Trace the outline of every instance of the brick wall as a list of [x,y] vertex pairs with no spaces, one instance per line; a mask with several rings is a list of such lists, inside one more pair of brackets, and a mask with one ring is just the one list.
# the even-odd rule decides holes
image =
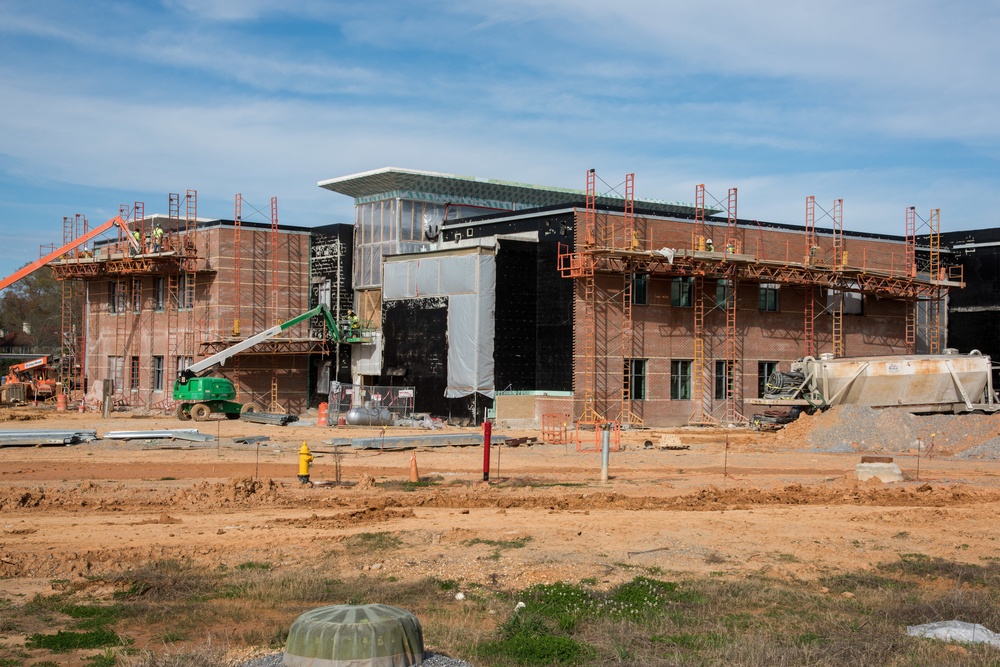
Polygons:
[[[620,414],[624,367],[623,357],[646,360],[645,399],[633,401],[632,410],[650,427],[685,424],[695,411],[692,400],[670,400],[671,361],[694,359],[693,308],[671,306],[671,275],[651,275],[648,286],[648,305],[633,305],[634,352],[623,354],[621,329],[623,276],[599,274],[595,279],[597,311],[596,322],[596,388],[598,412],[613,420]],[[806,288],[802,286],[781,286],[778,312],[760,312],[757,283],[739,283],[737,290],[737,327],[741,344],[736,371],[744,398],[758,397],[758,362],[778,362],[780,370],[788,370],[790,363],[804,355],[803,329]],[[905,302],[865,296],[863,315],[843,315],[843,338],[846,357],[903,353],[905,340]],[[712,415],[723,417],[724,400],[714,400],[715,360],[725,360],[726,318],[725,307],[716,307],[716,278],[704,278],[705,304],[705,390]],[[737,240],[746,254],[757,251],[768,258],[802,262],[806,252],[804,231],[742,228]],[[636,222],[645,248],[691,248],[693,223],[643,219]],[[844,241],[852,266],[867,261],[869,266],[902,267],[902,242],[852,238]],[[582,281],[578,281],[575,297],[574,378],[578,398],[583,391],[582,359]],[[825,297],[816,305],[815,336],[817,354],[832,351],[832,315],[822,312]],[[820,237],[813,261],[832,256],[832,239]],[[717,250],[723,250],[726,229],[708,226]],[[597,222],[619,226],[613,215]],[[577,400],[575,414],[579,414],[583,405]]]
[[[167,273],[126,276],[129,293],[120,312],[112,312],[110,294],[115,278],[104,277],[88,280],[86,377],[90,386],[109,376],[109,356],[124,356],[124,403],[135,406],[161,407],[170,402],[170,390],[177,371],[177,356],[201,359],[201,342],[231,339],[236,315],[236,299],[238,293],[241,338],[251,335],[308,310],[308,275],[309,235],[304,232],[279,232],[277,284],[273,279],[270,229],[243,228],[240,235],[241,263],[239,290],[236,285],[234,231],[231,223],[197,231],[199,264],[195,277],[194,307],[177,310],[165,302],[162,311],[157,311],[157,278],[162,279],[167,293]],[[272,377],[278,380],[278,402],[290,412],[307,408],[309,375],[307,355],[262,356],[249,353],[214,370],[216,374],[238,380],[241,400],[254,402],[264,409],[270,404]],[[288,331],[289,337],[308,337],[305,323]],[[138,359],[138,386],[132,390],[132,357]],[[156,388],[157,358],[162,358],[162,389]],[[139,287],[139,313],[134,313],[132,285]]]

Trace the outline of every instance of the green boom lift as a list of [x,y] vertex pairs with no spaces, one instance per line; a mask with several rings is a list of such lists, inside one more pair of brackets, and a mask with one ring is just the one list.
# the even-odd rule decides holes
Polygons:
[[335,344],[363,341],[361,339],[347,338],[337,325],[329,308],[322,304],[300,315],[248,338],[198,362],[181,371],[174,385],[173,399],[176,403],[176,417],[182,420],[192,419],[202,422],[213,413],[224,413],[228,419],[238,419],[245,407],[235,401],[236,389],[232,381],[226,378],[200,375],[219,365],[224,365],[229,358],[279,334],[292,327],[315,316],[324,316],[328,335]]

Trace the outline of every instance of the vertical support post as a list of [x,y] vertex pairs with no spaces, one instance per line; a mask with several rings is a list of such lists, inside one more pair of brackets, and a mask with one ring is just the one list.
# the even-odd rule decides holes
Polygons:
[[490,458],[491,436],[492,425],[490,421],[486,420],[483,425],[484,433],[484,440],[483,479],[484,483],[489,481],[490,467]]
[[609,422],[601,423],[601,482],[606,483],[609,478],[610,439],[610,428],[611,424]]

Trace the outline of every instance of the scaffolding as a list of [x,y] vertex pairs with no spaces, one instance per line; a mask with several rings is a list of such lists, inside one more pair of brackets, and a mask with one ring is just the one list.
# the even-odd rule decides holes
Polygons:
[[[61,282],[61,312],[59,378],[62,393],[73,399],[80,398],[84,389],[84,373],[86,349],[84,317],[86,312],[84,280],[78,276]],[[67,246],[88,232],[88,222],[86,217],[76,213],[75,217],[63,217],[63,247]],[[70,256],[77,257],[86,253],[86,246],[77,246],[70,251]]]
[[[830,314],[830,327],[824,337],[835,355],[845,355],[844,296],[853,293],[906,302],[907,310],[905,335],[908,351],[916,347],[916,303],[921,304],[930,352],[940,352],[940,306],[949,288],[962,286],[961,266],[947,272],[941,267],[939,210],[930,212],[927,259],[919,266],[916,257],[916,216],[907,211],[907,243],[903,254],[862,243],[850,253],[843,234],[843,199],[835,199],[830,211],[820,209],[830,228],[818,231],[816,197],[806,198],[806,223],[802,233],[804,248],[789,234],[783,245],[765,237],[758,223],[759,238],[747,241],[753,223],[738,220],[736,187],[714,208],[706,207],[706,199],[713,199],[702,184],[696,185],[690,232],[683,232],[684,220],[665,221],[660,229],[655,219],[646,220],[646,237],[640,238],[635,210],[634,175],[626,176],[621,212],[597,212],[596,171],[587,171],[586,207],[576,231],[575,247],[559,244],[557,265],[562,276],[576,281],[575,320],[578,372],[573,375],[577,396],[583,400],[579,422],[585,426],[601,423],[621,403],[617,418],[625,425],[642,425],[642,401],[636,402],[632,361],[645,357],[640,339],[643,326],[633,320],[634,285],[638,273],[686,281],[680,287],[690,289],[691,322],[690,397],[692,408],[689,424],[745,423],[743,409],[746,377],[738,295],[741,285],[767,285],[796,287],[804,294],[801,344],[804,355],[817,356],[817,315]],[[713,353],[714,369],[709,363],[707,313],[717,309],[725,312],[725,339],[722,353]],[[618,362],[608,346],[617,331],[604,317],[621,314],[621,348]],[[600,308],[618,298],[606,296],[617,275],[622,308]],[[719,212],[725,212],[723,248],[709,241],[712,234],[721,235]],[[712,380],[725,383],[711,392]]]

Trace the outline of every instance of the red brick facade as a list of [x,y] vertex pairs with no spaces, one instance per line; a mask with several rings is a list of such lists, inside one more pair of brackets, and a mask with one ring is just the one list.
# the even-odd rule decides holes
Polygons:
[[[641,400],[633,393],[632,409],[649,427],[686,424],[696,410],[692,399],[671,399],[671,362],[694,360],[694,308],[672,305],[671,288],[674,278],[682,275],[664,264],[652,269],[648,280],[646,304],[632,305],[633,351],[622,353],[622,314],[623,274],[598,273],[595,277],[596,411],[607,419],[616,419],[620,413],[625,358],[646,361]],[[777,291],[777,311],[761,311],[758,282],[742,281],[737,285],[737,362],[734,375],[744,398],[758,397],[758,376],[761,362],[777,362],[779,370],[788,370],[790,362],[804,356],[804,316],[807,285],[781,285]],[[905,351],[905,301],[864,295],[863,314],[842,316],[844,356],[861,356],[898,353]],[[715,399],[716,362],[726,360],[726,310],[723,302],[717,303],[718,276],[704,276],[702,298],[705,306],[703,386],[708,413],[721,420],[725,399]],[[804,231],[769,228],[743,228],[736,235],[737,252],[774,262],[803,262],[807,251]],[[847,264],[902,274],[904,244],[893,240],[845,237],[840,251],[849,253]],[[692,222],[655,219],[637,219],[638,250],[683,249],[695,245]],[[583,280],[576,281],[574,344],[575,416],[582,413],[583,379]],[[832,314],[824,311],[827,289],[815,286],[815,354],[833,352]],[[833,257],[833,238],[829,235],[820,235],[811,254],[818,264]],[[705,236],[713,239],[716,252],[725,251],[726,227],[708,225]],[[602,214],[598,229],[620,228],[620,218]],[[583,213],[577,213],[578,231],[583,222]]]
[[[202,343],[215,342],[215,350],[231,341],[239,303],[240,339],[256,333],[308,310],[309,236],[305,231],[279,230],[276,271],[269,228],[244,225],[240,232],[241,267],[237,291],[233,222],[213,222],[197,232],[198,259],[196,272],[177,271],[177,264],[158,263],[153,270],[121,276],[105,275],[87,280],[87,344],[86,375],[89,386],[113,375],[111,357],[122,357],[122,371],[118,372],[116,401],[131,406],[166,407],[170,404],[172,386],[178,370],[178,358],[204,359]],[[305,410],[308,393],[308,358],[306,354],[256,355],[249,351],[215,369],[214,373],[236,380],[240,401],[266,409],[271,403],[272,380],[277,382],[277,402],[288,411]],[[187,305],[183,286],[194,276],[193,304]],[[291,338],[308,336],[305,323],[286,332]],[[123,286],[124,293],[113,306],[112,294]]]

